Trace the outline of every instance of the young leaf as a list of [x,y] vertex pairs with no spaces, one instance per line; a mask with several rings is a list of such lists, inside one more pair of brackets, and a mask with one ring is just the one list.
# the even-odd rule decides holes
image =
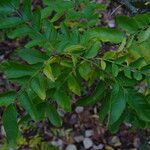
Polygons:
[[125,67],[124,70],[124,74],[127,78],[132,79],[131,72],[130,68],[129,67]]
[[112,66],[112,73],[116,78],[119,72],[119,69],[117,65],[113,63]]
[[10,92],[1,93],[0,96],[0,106],[6,106],[12,103],[13,103],[16,98],[16,92],[14,91],[8,91]]
[[88,62],[84,61],[82,61],[79,67],[79,72],[82,78],[86,80],[86,81],[89,80],[89,79],[91,76],[92,69],[90,64]]
[[10,145],[12,146],[16,146],[17,139],[19,135],[19,131],[17,121],[17,113],[15,108],[12,104],[8,106],[5,111],[2,118],[4,127],[7,137],[7,139]]
[[81,45],[72,45],[64,49],[64,52],[71,53],[80,51],[84,49],[85,48]]
[[106,62],[103,60],[100,61],[102,70],[105,70],[106,66]]
[[45,76],[39,75],[35,77],[34,77],[31,82],[31,87],[34,92],[43,100],[45,100],[46,96],[46,85],[44,77]]
[[62,120],[54,107],[48,104],[47,105],[47,109],[46,113],[47,111],[47,116],[49,120],[53,125],[58,127],[62,125]]
[[67,82],[68,82],[68,88],[74,93],[79,96],[81,95],[81,89],[79,84],[76,79],[73,75],[69,75]]
[[45,66],[43,70],[43,72],[46,76],[47,78],[54,82],[55,82],[56,79],[53,74],[52,69],[49,63],[47,64],[45,64]]

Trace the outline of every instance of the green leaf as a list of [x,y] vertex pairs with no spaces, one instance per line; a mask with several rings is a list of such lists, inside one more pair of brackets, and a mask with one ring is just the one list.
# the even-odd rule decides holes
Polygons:
[[128,101],[127,101],[131,108],[133,108],[136,112],[139,118],[144,121],[149,122],[150,122],[150,105],[145,99],[143,95],[138,93],[133,90],[129,89],[128,92]]
[[87,36],[89,36],[90,39],[96,38],[104,42],[120,43],[121,43],[124,38],[124,34],[121,32],[115,29],[103,28],[99,28],[92,30],[88,31],[88,35],[84,35]]
[[46,105],[48,105],[44,102],[37,104],[36,108],[37,108],[38,113],[39,117],[39,120],[41,120],[45,119],[46,115]]
[[26,92],[22,92],[19,96],[19,100],[21,104],[26,111],[27,112],[29,113],[32,119],[36,121],[37,119],[38,121],[38,113],[36,108],[32,101]]
[[1,21],[0,28],[1,29],[11,28],[15,27],[20,24],[24,22],[19,18],[17,17],[10,17],[12,18],[8,18],[6,19],[0,20]]
[[34,92],[43,100],[45,100],[46,96],[46,85],[44,77],[45,76],[39,75],[35,77],[34,77],[31,82],[31,87]]
[[42,24],[41,19],[41,13],[40,9],[38,9],[35,11],[34,12],[32,19],[32,25],[35,29],[36,30],[38,31],[36,32],[40,32],[41,26],[41,22]]
[[11,79],[12,78],[18,78],[28,76],[30,76],[34,74],[37,68],[36,67],[28,66],[30,65],[21,64],[14,62],[8,61],[10,62],[6,62],[2,64],[2,67],[4,72],[7,77],[7,78]]
[[19,50],[17,54],[18,54],[18,56],[22,58],[22,59],[26,61],[30,64],[34,64],[46,61],[48,57],[45,55],[46,54],[39,51],[40,50],[30,49],[22,49],[20,50]]
[[86,81],[90,79],[88,78],[90,78],[92,74],[90,73],[92,73],[92,69],[90,64],[86,61],[82,61],[79,67],[79,72],[82,78],[86,80]]
[[106,62],[103,60],[100,61],[102,70],[105,70],[106,66]]
[[68,84],[68,88],[74,93],[79,96],[81,95],[81,89],[79,84],[75,77],[73,75],[69,75],[67,82]]
[[113,63],[112,66],[112,73],[116,78],[118,76],[119,70],[119,69],[117,65]]
[[[0,14],[2,15],[6,14],[5,15],[13,13],[15,10],[19,8],[20,1],[18,0],[1,0],[0,3]],[[14,5],[15,7],[16,8],[13,7]]]
[[142,57],[141,57],[137,59],[131,63],[130,64],[131,67],[134,68],[132,67],[136,68],[140,68],[144,62],[144,58]]
[[54,82],[55,82],[56,79],[53,74],[52,69],[49,63],[48,63],[46,64],[45,65],[45,66],[43,70],[43,72],[46,76],[47,78]]
[[89,96],[79,99],[76,104],[78,106],[87,106],[95,104],[98,100],[101,100],[104,95],[104,90],[105,92],[106,87],[105,83],[101,81],[102,82],[99,82],[96,88],[93,93]]
[[140,43],[146,41],[150,36],[150,27],[145,30],[146,31],[140,32],[140,33],[138,37],[138,42]]
[[59,106],[63,108],[66,112],[71,112],[71,100],[69,96],[66,92],[61,89],[57,90],[56,91],[54,94],[54,98],[57,102]]
[[47,105],[47,116],[49,120],[54,126],[58,126],[58,127],[62,125],[62,120],[54,107],[55,106],[52,106],[48,104]]
[[[44,44],[43,45],[44,41],[43,38],[37,39],[34,38],[34,39],[29,42],[25,45],[25,48],[31,48],[35,46],[42,46],[43,48]],[[38,36],[39,36],[39,35],[38,34]]]
[[12,146],[16,146],[16,143],[19,135],[19,131],[17,121],[17,113],[15,108],[12,104],[8,106],[3,114],[3,117],[2,118],[4,127],[7,137],[7,139],[10,145]]
[[60,12],[56,14],[55,15],[50,21],[52,23],[53,23],[60,19],[61,17],[62,15],[63,17],[64,12]]
[[119,119],[114,123],[110,125],[109,123],[108,129],[112,132],[111,133],[115,134],[119,129],[120,125],[122,124],[125,119],[126,115],[124,112]]
[[86,50],[85,57],[88,58],[95,58],[93,57],[97,56],[98,53],[100,49],[100,42],[97,42],[93,44],[91,48],[87,51]]
[[32,31],[31,30],[30,28],[25,26],[26,27],[20,27],[19,29],[19,27],[16,29],[12,31],[11,31],[7,34],[9,38],[13,39],[16,38],[27,35],[28,34]]
[[81,45],[72,45],[64,49],[64,52],[71,53],[78,51],[80,51],[84,49],[85,48]]
[[21,14],[23,14],[23,18],[26,20],[31,20],[32,19],[32,15],[31,4],[31,0],[25,0],[23,4],[23,10],[22,8],[23,13]]
[[73,66],[73,63],[70,61],[61,59],[63,60],[60,61],[60,65],[70,68],[74,67]]
[[116,20],[117,23],[119,27],[129,33],[133,33],[137,32],[139,27],[138,26],[136,20],[135,20],[132,18],[130,18],[126,16],[118,16]]
[[132,79],[131,72],[130,68],[128,67],[124,67],[124,74],[127,78]]
[[101,108],[100,106],[99,117],[100,121],[102,121],[103,122],[110,109],[111,100],[110,99],[110,95],[111,94],[107,95],[105,99],[104,98]]
[[46,18],[51,15],[52,9],[51,7],[47,7],[41,10],[41,17],[42,19]]
[[10,92],[1,93],[0,96],[0,106],[6,106],[12,103],[13,103],[16,98],[16,92],[14,91],[8,91]]
[[118,93],[117,91],[116,93],[113,89],[111,96],[110,112],[109,113],[109,124],[111,125],[115,123],[120,118],[122,114],[125,109],[126,105],[126,99],[127,99],[125,91],[124,92],[121,88]]
[[149,75],[150,73],[150,64],[147,65],[141,68],[142,73]]
[[137,80],[139,80],[137,81],[141,80],[143,76],[142,75],[139,71],[137,71],[133,73],[133,77]]

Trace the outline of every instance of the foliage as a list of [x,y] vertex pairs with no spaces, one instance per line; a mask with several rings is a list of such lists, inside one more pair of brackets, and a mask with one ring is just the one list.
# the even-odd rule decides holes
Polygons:
[[[86,106],[100,102],[102,105],[99,112],[100,120],[105,121],[109,130],[115,133],[123,122],[132,124],[134,127],[143,128],[149,127],[150,121],[150,49],[149,51],[150,43],[150,13],[140,14],[134,17],[120,16],[116,18],[117,27],[113,29],[105,27],[101,27],[99,20],[100,17],[99,12],[107,8],[102,4],[95,3],[88,0],[69,1],[61,0],[43,0],[44,7],[32,11],[31,0],[24,0],[21,5],[18,0],[0,0],[0,21],[1,19],[0,29],[6,30],[11,29],[7,36],[12,39],[19,39],[24,37],[28,37],[28,41],[23,48],[18,47],[14,53],[13,58],[0,64],[0,70],[6,75],[7,79],[16,84],[21,88],[17,91],[10,91],[0,94],[0,106],[6,106],[3,116],[3,124],[10,144],[15,146],[16,138],[20,135],[18,130],[21,123],[25,120],[30,120],[39,121],[48,118],[52,125],[58,126],[62,126],[62,119],[57,112],[57,108],[61,107],[67,112],[71,112],[73,102],[72,100],[74,96],[77,101],[76,106]],[[17,100],[26,111],[26,116],[21,116],[17,114],[15,106]],[[111,45],[117,50],[104,52],[102,50],[104,45]]]

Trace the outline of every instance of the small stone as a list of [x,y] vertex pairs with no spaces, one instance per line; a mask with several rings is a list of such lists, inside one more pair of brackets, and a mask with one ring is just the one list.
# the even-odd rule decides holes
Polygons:
[[76,114],[73,114],[70,119],[69,122],[72,126],[73,125],[77,123],[78,119]]
[[6,134],[5,129],[4,131],[4,126],[2,126],[1,129],[1,134],[5,136]]
[[110,144],[116,147],[121,146],[121,144],[120,140],[117,136],[113,136],[110,142]]
[[73,144],[71,144],[67,146],[65,150],[77,150],[76,146]]
[[75,113],[79,113],[78,114],[83,112],[84,108],[80,106],[79,106],[77,107],[76,107],[75,111],[77,112]]
[[80,135],[79,136],[75,136],[74,138],[75,142],[79,143],[83,141],[84,140],[84,136]]
[[114,20],[110,20],[108,23],[108,25],[110,28],[114,28],[115,26],[115,21]]
[[95,150],[102,150],[104,146],[103,144],[98,144],[100,145],[94,145],[93,148]]
[[85,137],[89,137],[93,136],[94,133],[93,130],[86,130],[85,133]]
[[63,145],[63,141],[60,139],[58,139],[57,143],[60,147],[61,146]]
[[105,146],[105,150],[115,150],[110,146]]
[[52,145],[62,147],[63,145],[63,141],[60,139],[56,140],[51,142]]
[[87,149],[91,148],[93,145],[93,141],[89,138],[85,138],[83,142],[84,148]]

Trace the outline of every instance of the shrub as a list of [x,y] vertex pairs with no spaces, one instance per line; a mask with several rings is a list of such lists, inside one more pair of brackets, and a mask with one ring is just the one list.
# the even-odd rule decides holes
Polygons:
[[[133,17],[121,16],[117,16],[116,21],[117,27],[113,29],[101,26],[99,21],[100,15],[100,11],[106,9],[105,5],[92,2],[88,0],[69,1],[61,0],[43,0],[43,7],[33,10],[31,4],[31,0],[24,0],[22,4],[17,0],[0,0],[0,18],[1,22],[0,27],[3,31],[10,29],[7,35],[10,39],[18,39],[28,37],[28,42],[22,47],[18,47],[13,54],[13,57],[7,61],[3,61],[0,65],[0,70],[4,73],[8,80],[20,87],[18,91],[10,91],[0,94],[0,106],[5,106],[6,108],[3,114],[3,123],[6,133],[8,141],[11,145],[15,145],[16,141],[19,136],[19,126],[26,120],[30,120],[39,121],[48,118],[52,125],[57,126],[62,126],[62,120],[57,111],[58,106],[67,112],[71,112],[73,102],[77,106],[86,106],[95,104],[99,101],[102,105],[99,109],[99,114],[100,120],[106,122],[109,130],[113,132],[117,131],[120,125],[124,122],[132,124],[135,128],[145,128],[149,127],[150,121],[150,42],[150,13],[140,14]],[[22,116],[18,115],[16,108],[16,101],[24,108],[26,115]],[[110,50],[103,52],[105,45],[111,45]],[[77,102],[71,101],[74,96]],[[111,47],[115,48],[115,50],[111,50]]]

